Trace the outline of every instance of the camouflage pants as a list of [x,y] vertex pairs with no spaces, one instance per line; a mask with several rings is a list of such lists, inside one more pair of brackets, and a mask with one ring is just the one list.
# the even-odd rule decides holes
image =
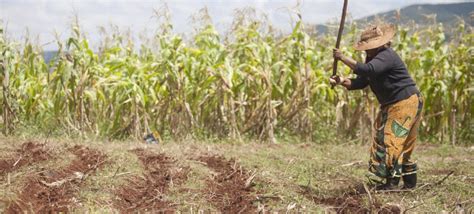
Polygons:
[[403,175],[416,173],[417,169],[416,163],[411,160],[411,156],[414,149],[415,143],[417,136],[417,130],[419,126],[423,105],[423,101],[420,95],[415,94],[404,100],[382,107],[374,124],[374,135],[372,145],[370,149],[369,171],[374,174],[382,178],[399,177]]

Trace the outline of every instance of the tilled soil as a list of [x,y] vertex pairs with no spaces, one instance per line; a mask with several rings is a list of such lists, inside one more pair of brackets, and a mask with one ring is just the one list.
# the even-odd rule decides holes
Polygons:
[[[84,188],[83,182],[90,175],[110,161],[102,152],[83,146],[76,146],[65,150],[76,156],[69,164],[56,170],[52,169],[26,174],[25,184],[18,193],[15,201],[0,200],[0,212],[4,208],[4,213],[47,213],[72,212],[82,204],[77,194]],[[137,156],[143,168],[143,174],[126,178],[126,183],[114,190],[115,197],[111,200],[115,208],[122,213],[140,212],[151,213],[173,213],[179,208],[170,195],[176,193],[172,188],[177,185],[179,191],[183,183],[187,181],[191,169],[187,166],[182,166],[173,158],[163,153],[155,153],[149,150],[139,149],[129,151]],[[255,174],[239,165],[235,159],[227,159],[223,156],[206,154],[193,159],[203,164],[211,170],[209,176],[205,181],[206,187],[198,189],[195,193],[200,196],[221,213],[256,213],[260,211],[256,208],[257,194],[252,185]],[[322,192],[310,187],[303,187],[297,192],[316,204],[327,206],[329,210],[339,213],[402,213],[399,206],[382,204],[374,193],[371,201],[362,184],[350,182],[345,188],[340,188]],[[55,155],[43,144],[28,142],[23,144],[6,158],[0,160],[0,175],[14,171],[24,166],[34,165],[39,162],[53,159]],[[447,171],[431,171],[432,174],[443,174]]]
[[364,196],[367,194],[363,186],[364,185],[357,185],[351,186],[346,189],[333,190],[337,193],[337,196],[324,197],[318,194],[316,190],[308,187],[304,187],[300,192],[307,198],[317,204],[322,204],[327,206],[331,209],[337,213],[346,214],[358,213],[362,214],[369,213],[394,214],[398,214],[401,213],[401,209],[399,207],[391,205],[384,205],[375,198],[373,198],[372,206],[370,208],[369,204],[368,199],[364,200]]
[[177,166],[176,160],[163,154],[158,154],[140,149],[136,149],[131,152],[136,154],[144,168],[145,173],[141,176],[135,176],[128,179],[128,183],[120,188],[116,193],[117,198],[114,203],[116,208],[124,212],[134,212],[138,211],[168,213],[174,213],[174,205],[167,198],[168,189],[174,185],[178,185],[186,181],[189,169]]
[[434,175],[445,175],[450,174],[454,170],[453,175],[458,175],[458,172],[454,169],[432,169],[427,171],[427,174]]
[[103,166],[106,161],[106,156],[100,152],[96,150],[81,146],[76,146],[68,150],[77,157],[68,165],[55,171],[45,171],[27,178],[27,182],[18,195],[18,199],[10,203],[4,212],[9,213],[23,213],[27,212],[36,213],[48,213],[69,212],[80,203],[75,196],[79,190],[82,183],[90,173]]
[[47,160],[52,157],[50,152],[49,152],[44,144],[36,143],[32,142],[28,142],[22,144],[20,148],[16,150],[10,157],[0,160],[0,175],[3,175],[7,173],[12,172],[22,167],[38,163]]
[[206,181],[207,185],[207,189],[203,190],[207,200],[210,203],[220,211],[224,213],[254,213],[258,211],[253,202],[255,198],[252,191],[251,182],[252,177],[249,172],[244,169],[239,165],[238,165],[234,159],[228,160],[220,156],[208,156],[201,156],[198,160],[207,164],[208,167],[213,170],[216,174],[211,178]]

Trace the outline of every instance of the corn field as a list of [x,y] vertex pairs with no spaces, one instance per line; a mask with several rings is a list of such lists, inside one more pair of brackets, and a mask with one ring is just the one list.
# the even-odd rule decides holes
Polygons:
[[[5,135],[15,134],[21,130],[31,129],[44,134],[59,133],[67,135],[91,135],[115,139],[130,137],[142,138],[145,133],[156,131],[166,138],[175,139],[188,137],[201,138],[223,138],[234,139],[249,138],[272,142],[279,138],[290,136],[303,140],[320,142],[350,139],[355,142],[365,142],[370,139],[371,126],[379,106],[369,89],[349,93],[342,88],[331,89],[328,84],[332,63],[332,48],[335,43],[335,33],[316,36],[301,20],[297,20],[291,33],[284,35],[275,32],[265,20],[242,14],[236,17],[228,34],[220,35],[209,20],[203,19],[189,40],[173,32],[167,15],[158,20],[160,26],[152,37],[143,39],[140,48],[136,46],[126,33],[115,30],[105,33],[98,51],[92,48],[77,23],[72,24],[70,37],[66,41],[56,40],[59,50],[58,57],[50,62],[44,62],[41,47],[27,40],[23,43],[9,40],[4,31],[0,28],[0,79],[2,83],[0,128]],[[474,36],[472,27],[460,22],[447,39],[443,26],[437,23],[424,27],[400,25],[392,46],[404,61],[425,97],[425,114],[420,131],[421,138],[431,142],[473,143],[474,132],[472,95],[474,88],[472,81],[474,72]],[[361,31],[354,22],[343,35],[342,43],[343,51],[358,60],[363,60],[363,54],[351,48]],[[350,76],[350,68],[341,65],[338,72],[345,76]]]

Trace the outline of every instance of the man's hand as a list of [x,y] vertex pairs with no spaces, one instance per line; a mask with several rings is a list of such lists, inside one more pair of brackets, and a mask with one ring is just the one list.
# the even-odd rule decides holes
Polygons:
[[329,78],[329,83],[330,81],[331,86],[333,86],[333,87],[342,83],[343,79],[342,77],[335,75],[337,76],[333,76]]
[[337,76],[337,75],[329,78],[329,83],[330,81],[331,86],[341,85],[348,89],[351,87],[351,80],[347,78],[341,77],[343,76]]
[[353,70],[355,69],[357,62],[353,59],[350,57],[344,55],[343,56],[342,51],[338,50],[340,49],[334,48],[333,51],[333,55],[334,59],[339,60],[344,63],[344,64],[348,66]]
[[333,57],[337,60],[341,60],[343,57],[344,56],[340,50],[336,48],[333,48]]

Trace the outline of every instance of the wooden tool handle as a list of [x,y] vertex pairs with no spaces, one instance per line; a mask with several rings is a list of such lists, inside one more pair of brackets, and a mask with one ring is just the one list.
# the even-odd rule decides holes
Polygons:
[[[342,35],[344,28],[345,21],[347,8],[348,2],[348,0],[344,0],[344,2],[342,14],[339,27],[338,36],[337,34],[336,48],[339,49]],[[338,60],[334,59],[333,66],[333,71],[332,76],[335,76],[337,73],[337,61]]]

